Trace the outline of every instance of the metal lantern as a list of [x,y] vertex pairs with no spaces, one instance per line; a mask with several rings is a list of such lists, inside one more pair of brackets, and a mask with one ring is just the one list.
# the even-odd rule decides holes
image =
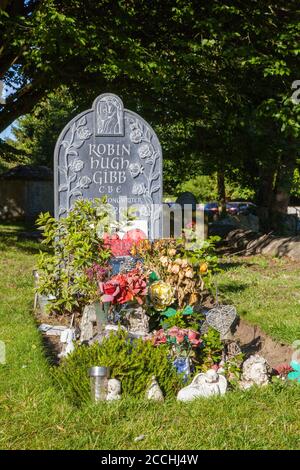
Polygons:
[[91,396],[92,401],[97,402],[101,401],[105,401],[107,397],[108,385],[108,381],[110,370],[108,367],[100,366],[96,366],[89,369],[90,384]]

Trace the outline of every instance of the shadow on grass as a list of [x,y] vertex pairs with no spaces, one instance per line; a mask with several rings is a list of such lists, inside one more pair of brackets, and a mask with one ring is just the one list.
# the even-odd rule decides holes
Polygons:
[[222,262],[222,260],[219,264],[219,267],[224,271],[228,271],[231,269],[235,269],[235,268],[243,266],[244,267],[250,267],[254,265],[255,263],[246,260],[244,261],[240,261]]
[[231,282],[233,283],[223,283],[218,286],[219,288],[220,294],[227,295],[225,294],[232,293],[236,293],[241,292],[249,288],[250,286],[249,284],[245,283]]
[[4,235],[1,232],[0,237],[0,251],[7,251],[13,248],[17,250],[25,253],[34,255],[39,253],[41,251],[48,251],[48,249],[44,246],[37,240],[32,239],[28,239],[22,236],[15,234]]

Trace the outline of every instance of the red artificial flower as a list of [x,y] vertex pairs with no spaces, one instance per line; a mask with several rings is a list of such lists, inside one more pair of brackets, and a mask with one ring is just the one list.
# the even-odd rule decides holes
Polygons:
[[104,243],[104,247],[110,250],[113,256],[130,256],[133,245],[146,238],[146,236],[142,230],[138,229],[132,229],[127,232],[121,240],[117,233],[110,235],[106,232],[103,237]]
[[142,300],[141,296],[146,296],[147,294],[147,281],[146,277],[140,269],[137,268],[127,273],[127,280],[128,288],[135,298],[139,304],[143,304],[143,298]]
[[99,284],[100,292],[103,294],[101,300],[104,302],[111,302],[115,303],[115,301],[120,292],[120,287],[118,281],[116,281],[113,277],[110,281],[104,282],[100,282]]
[[132,244],[137,244],[142,240],[146,239],[147,238],[144,232],[140,229],[131,229],[124,235],[123,240],[130,240]]

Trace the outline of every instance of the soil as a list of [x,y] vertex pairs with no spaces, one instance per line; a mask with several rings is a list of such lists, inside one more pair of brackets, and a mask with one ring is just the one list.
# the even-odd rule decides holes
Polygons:
[[240,319],[232,338],[234,340],[239,342],[243,353],[248,357],[253,354],[258,354],[264,357],[273,368],[283,363],[289,363],[293,352],[292,346],[277,342],[264,333],[258,326],[251,325],[241,319]]

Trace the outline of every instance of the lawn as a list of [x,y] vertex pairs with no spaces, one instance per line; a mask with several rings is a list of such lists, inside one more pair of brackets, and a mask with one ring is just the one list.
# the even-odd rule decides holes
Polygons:
[[259,256],[251,257],[233,257],[222,262],[223,272],[217,276],[217,283],[223,300],[235,305],[240,316],[250,323],[258,325],[268,334],[275,339],[290,344],[300,338],[300,263],[293,262],[287,258],[275,258]]
[[[35,242],[17,241],[13,226],[9,231],[5,226],[6,237],[0,236],[0,276],[1,280],[0,301],[0,340],[5,341],[7,352],[6,365],[0,365],[0,448],[7,449],[221,449],[300,449],[300,386],[271,385],[263,389],[253,389],[247,392],[232,392],[220,398],[200,399],[190,404],[179,404],[174,401],[158,404],[135,400],[99,405],[90,405],[77,409],[67,402],[58,384],[52,382],[39,333],[32,313],[33,295],[33,280],[31,274],[39,247]],[[274,262],[277,269],[272,270],[268,261],[255,258],[240,261],[236,259],[219,278],[219,284],[229,299],[237,305],[239,313],[250,321],[255,321],[276,337],[288,340],[295,339],[299,330],[299,320],[296,313],[299,266],[294,266],[282,261]],[[134,438],[142,434],[146,437],[135,443]],[[278,288],[285,280],[286,290]],[[272,303],[271,292],[277,296]],[[260,304],[260,315],[255,311]],[[266,318],[261,318],[266,311]],[[277,308],[277,297],[280,301]]]

